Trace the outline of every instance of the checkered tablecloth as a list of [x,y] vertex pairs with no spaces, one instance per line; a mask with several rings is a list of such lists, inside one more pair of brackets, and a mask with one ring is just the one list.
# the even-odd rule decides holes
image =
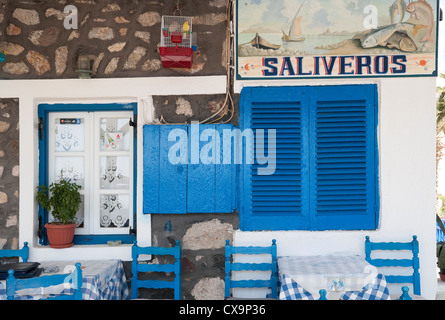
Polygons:
[[[40,275],[63,274],[73,267],[76,262],[80,262],[82,270],[82,300],[125,300],[129,299],[129,291],[124,270],[123,265],[121,260],[93,260],[91,261],[78,261],[74,262],[68,261],[47,261],[39,263],[42,269],[58,268],[58,272],[48,273],[43,273]],[[34,300],[44,298],[45,295],[73,292],[73,288],[51,287],[48,291],[36,290],[18,291],[18,300]],[[0,300],[6,299],[5,281],[0,281]]]
[[363,299],[370,300],[385,300],[390,299],[387,284],[383,275],[379,274],[376,268],[371,265],[363,258],[359,256],[347,255],[327,255],[325,256],[312,256],[278,257],[278,265],[280,280],[280,290],[279,299],[286,300],[314,300],[319,299],[319,290],[324,288],[327,292],[327,299],[359,300]]

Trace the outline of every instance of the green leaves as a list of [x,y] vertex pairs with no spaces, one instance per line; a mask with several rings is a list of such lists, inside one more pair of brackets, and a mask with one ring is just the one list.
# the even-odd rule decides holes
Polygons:
[[81,186],[74,183],[71,183],[65,180],[61,179],[58,183],[53,183],[48,187],[42,185],[37,187],[38,189],[36,199],[43,208],[50,211],[56,222],[64,224],[70,224],[76,221],[75,215],[79,208],[81,201],[80,192]]

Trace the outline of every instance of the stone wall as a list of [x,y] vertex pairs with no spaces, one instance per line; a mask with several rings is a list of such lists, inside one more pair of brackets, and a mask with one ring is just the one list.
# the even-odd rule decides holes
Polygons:
[[18,239],[19,189],[19,114],[18,99],[0,99],[0,249],[16,249],[21,248],[23,244],[19,244]]
[[[6,54],[5,62],[0,63],[0,79],[78,78],[78,56],[83,53],[89,54],[92,63],[93,77],[99,78],[114,77],[137,77],[199,75],[220,75],[226,73],[223,46],[226,42],[226,0],[201,0],[197,1],[173,0],[128,0],[124,1],[108,0],[49,0],[45,1],[33,0],[18,1],[14,0],[0,0],[0,51],[4,50]],[[191,69],[163,68],[160,61],[159,47],[161,32],[161,16],[166,15],[179,15],[177,8],[178,2],[181,15],[193,17],[193,31],[197,33],[197,49],[193,54],[193,64]],[[71,28],[74,24],[73,11],[64,11],[69,4],[77,8],[77,29]]]
[[[226,239],[232,240],[234,230],[239,229],[238,214],[188,214],[186,215],[152,215],[152,237],[153,245],[166,246],[173,246],[176,240],[180,240],[182,248],[182,272],[181,277],[183,299],[192,300],[224,300],[224,283],[225,267],[224,248]],[[168,290],[161,293],[147,290],[140,292],[140,296],[147,298],[172,298],[172,292]]]
[[218,119],[220,116],[224,115],[220,121],[231,120],[228,122],[238,126],[238,106],[239,94],[231,95],[233,103],[228,100],[224,94],[218,94],[216,95],[198,95],[176,96],[153,96],[153,102],[155,109],[155,121],[165,124],[172,123],[191,123],[191,121],[204,121],[216,113],[225,106],[227,107],[227,111],[218,113],[219,114],[210,120]]

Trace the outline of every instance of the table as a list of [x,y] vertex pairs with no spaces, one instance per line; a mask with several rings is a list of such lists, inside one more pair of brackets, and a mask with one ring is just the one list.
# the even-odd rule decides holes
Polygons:
[[[123,265],[121,260],[93,260],[81,261],[48,261],[40,262],[40,267],[43,271],[40,276],[58,274],[69,273],[73,270],[75,263],[80,262],[82,271],[82,300],[125,300],[129,299],[129,291],[124,270]],[[55,294],[60,293],[64,290],[71,290],[60,287],[51,287],[43,291],[40,289],[31,289],[18,291],[19,300],[37,300],[44,297],[41,295]],[[6,299],[6,280],[0,281],[0,300]],[[44,272],[47,270],[55,270],[51,272]]]
[[327,292],[326,298],[329,300],[360,300],[364,299],[369,300],[386,300],[390,299],[387,284],[383,275],[378,273],[376,268],[367,262],[363,257],[356,255],[321,255],[317,256],[285,256],[277,258],[280,283],[280,288],[279,299],[284,300],[315,300],[319,299],[319,290],[324,288]]

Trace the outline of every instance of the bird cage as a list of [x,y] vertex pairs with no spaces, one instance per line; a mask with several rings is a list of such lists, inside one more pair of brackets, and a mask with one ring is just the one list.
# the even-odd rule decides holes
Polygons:
[[160,51],[161,61],[164,68],[191,68],[193,57],[193,46],[197,47],[194,38],[195,33],[192,32],[192,17],[180,16],[162,16],[161,29],[161,36]]

